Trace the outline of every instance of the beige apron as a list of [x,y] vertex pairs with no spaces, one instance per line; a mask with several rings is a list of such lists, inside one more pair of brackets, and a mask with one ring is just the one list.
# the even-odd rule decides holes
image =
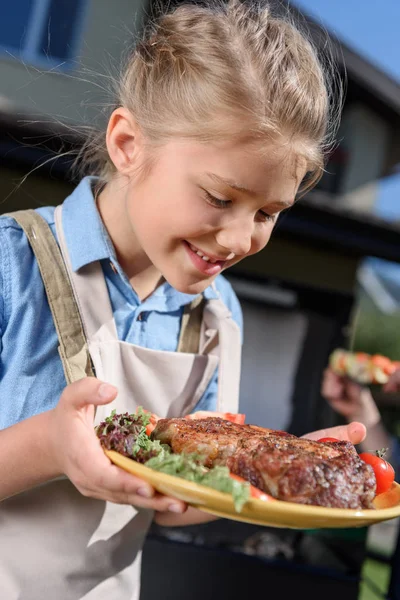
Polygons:
[[[141,549],[153,515],[152,511],[83,497],[67,479],[61,478],[0,502],[0,598],[8,600],[138,600],[140,592]],[[204,392],[217,365],[219,369],[218,401],[217,410],[237,413],[240,369],[240,331],[224,304],[219,300],[208,300],[204,307],[198,352],[166,352],[152,350],[118,340],[114,318],[100,262],[91,263],[74,273],[71,269],[61,223],[62,208],[56,208],[56,229],[63,256],[74,292],[96,376],[117,386],[119,391],[115,402],[96,410],[95,424],[100,423],[114,409],[118,412],[134,412],[139,404],[163,417],[181,416],[191,412]],[[76,348],[66,335],[66,343],[60,341],[60,350],[67,381],[79,379],[90,372],[85,348]],[[26,212],[12,215],[26,231],[36,256],[41,243],[43,223],[39,228],[37,212],[29,226]],[[56,305],[70,295],[57,289],[49,299],[60,340],[62,336],[60,330],[66,327],[71,329],[73,318],[62,326],[56,314]],[[187,345],[181,336],[179,348]],[[56,252],[49,250],[54,261]],[[41,270],[47,293],[46,279]]]

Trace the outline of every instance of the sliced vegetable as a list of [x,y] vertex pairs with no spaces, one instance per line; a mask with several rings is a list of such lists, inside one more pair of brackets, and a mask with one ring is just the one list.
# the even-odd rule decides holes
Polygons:
[[324,437],[319,439],[316,441],[324,443],[329,442],[336,442],[340,441],[339,439],[331,437]]
[[394,480],[395,474],[394,470],[391,464],[384,459],[387,449],[382,449],[375,452],[376,454],[364,452],[359,455],[362,460],[373,467],[376,480],[376,496],[388,490],[391,486]]
[[150,421],[146,427],[146,434],[149,436],[155,428],[158,420],[160,419],[156,416],[157,415],[151,414],[150,419]]
[[396,368],[393,363],[390,359],[386,357],[381,355],[376,354],[371,356],[371,363],[376,367],[377,367],[383,371],[386,375],[389,375],[393,373],[393,372]]
[[[264,501],[273,501],[276,499],[275,498],[265,493],[258,488],[250,484],[249,483],[250,491],[250,496],[257,499]],[[248,483],[245,479],[235,474],[231,473],[230,472],[230,477],[235,480],[239,482],[244,484]]]
[[188,480],[222,492],[231,494],[236,509],[239,513],[249,497],[250,491],[250,484],[244,480],[238,481],[233,481],[230,475],[228,468],[224,466],[216,466],[210,469],[204,467],[201,463],[200,457],[194,454],[174,454],[165,449],[157,455],[146,462],[146,466],[161,472]]
[[246,416],[245,414],[237,413],[232,413],[226,412],[228,413],[222,413],[224,414],[223,418],[234,423],[242,425],[245,424],[245,420]]
[[192,420],[195,419],[200,419],[212,417],[216,417],[224,419],[237,424],[245,424],[245,414],[238,413],[234,413],[224,412],[226,413],[215,411],[198,411],[187,416],[184,418]]

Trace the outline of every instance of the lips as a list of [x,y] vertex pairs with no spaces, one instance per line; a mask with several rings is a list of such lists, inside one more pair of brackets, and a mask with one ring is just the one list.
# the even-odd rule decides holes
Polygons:
[[190,243],[185,241],[184,244],[186,250],[194,266],[200,271],[208,276],[217,274],[221,271],[226,262],[226,259],[221,260],[214,256],[210,256],[206,254],[202,251]]
[[208,256],[191,244],[189,244],[190,249],[199,256],[206,262],[210,261],[209,262],[214,264],[220,259],[215,259]]

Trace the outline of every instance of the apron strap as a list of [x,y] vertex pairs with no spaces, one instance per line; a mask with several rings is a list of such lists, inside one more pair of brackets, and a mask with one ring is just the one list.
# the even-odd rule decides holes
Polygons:
[[241,368],[241,334],[239,326],[232,318],[231,313],[221,299],[209,299],[205,307],[204,314],[205,325],[211,330],[217,331],[219,347],[213,349],[213,344],[209,345],[208,351],[212,354],[216,353],[219,355],[218,376],[218,394],[217,411],[237,413],[239,409],[240,376]]
[[[103,337],[106,336],[109,341],[118,341],[118,335],[110,299],[101,263],[98,259],[82,267],[77,272],[72,269],[69,253],[65,238],[62,222],[62,204],[56,207],[54,215],[56,232],[61,252],[71,285],[79,312],[86,340],[92,341],[101,329]],[[96,300],[96,310],[93,310],[93,304],[95,298]]]
[[181,325],[180,334],[178,343],[177,352],[191,353],[195,354],[199,353],[199,349],[203,316],[203,312],[206,301],[202,295],[195,298],[191,303],[185,306],[182,318]]
[[13,219],[21,226],[26,235],[37,260],[59,341],[59,352],[63,366],[65,376],[68,383],[78,380],[85,377],[94,375],[79,312],[59,247],[47,222],[34,210],[29,209],[6,214]]

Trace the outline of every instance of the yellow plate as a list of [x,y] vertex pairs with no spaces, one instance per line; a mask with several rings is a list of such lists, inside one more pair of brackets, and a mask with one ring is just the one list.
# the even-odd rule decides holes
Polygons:
[[235,509],[231,495],[180,478],[155,471],[124,456],[114,451],[105,450],[106,454],[114,464],[149,483],[159,492],[178,499],[206,512],[221,517],[254,524],[282,528],[306,529],[327,528],[346,528],[361,527],[395,518],[400,516],[400,485],[393,483],[391,488],[386,492],[377,496],[374,502],[375,508],[362,510],[329,508],[305,505],[275,500],[269,502],[251,498],[243,507],[239,514]]

